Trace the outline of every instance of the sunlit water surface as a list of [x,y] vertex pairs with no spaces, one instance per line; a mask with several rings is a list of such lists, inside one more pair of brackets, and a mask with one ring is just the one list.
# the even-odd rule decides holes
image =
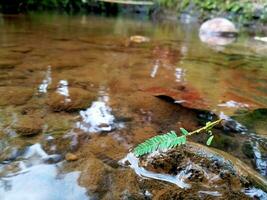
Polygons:
[[[237,113],[267,107],[267,46],[242,33],[235,42],[227,46],[210,46],[201,42],[198,36],[198,24],[191,24],[171,22],[155,23],[149,21],[124,17],[110,18],[91,16],[72,16],[52,14],[33,14],[14,16],[1,16],[0,21],[0,161],[0,199],[10,200],[19,199],[89,199],[86,187],[78,185],[81,167],[67,165],[64,156],[68,151],[83,155],[93,156],[104,162],[112,160],[118,161],[126,156],[130,148],[147,138],[157,134],[183,126],[190,129],[193,118],[187,111],[156,98],[151,91],[175,91],[180,92],[182,87],[187,87],[204,100],[203,109],[208,109],[220,116],[229,117]],[[266,176],[267,165],[266,152],[262,143],[266,143],[266,124],[259,123],[254,129],[260,130],[258,134],[251,130],[241,133],[232,134],[229,142],[217,147],[235,155],[239,154],[245,141],[252,144],[252,160],[243,155],[239,158],[249,164],[261,173]],[[149,42],[141,43],[130,42],[129,38],[135,34],[150,38]],[[31,137],[19,137],[30,132],[35,132],[37,136]],[[189,95],[189,99],[176,99],[179,104],[195,97]],[[192,108],[203,108],[195,103]],[[237,149],[230,145],[237,145]]]

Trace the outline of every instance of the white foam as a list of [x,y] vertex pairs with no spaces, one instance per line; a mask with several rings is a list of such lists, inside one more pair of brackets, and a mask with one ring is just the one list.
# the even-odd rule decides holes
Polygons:
[[120,161],[121,164],[125,164],[127,160],[130,163],[130,167],[134,170],[136,174],[142,177],[145,177],[154,179],[164,181],[175,184],[176,185],[181,188],[190,188],[190,185],[186,183],[181,180],[179,175],[175,176],[170,175],[166,174],[152,172],[147,170],[142,167],[139,166],[139,159],[136,157],[135,157],[133,153],[128,153],[126,157]]

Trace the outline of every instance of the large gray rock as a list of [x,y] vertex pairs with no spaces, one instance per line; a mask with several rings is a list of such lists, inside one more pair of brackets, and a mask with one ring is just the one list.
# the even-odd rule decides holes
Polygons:
[[204,42],[213,45],[226,45],[231,43],[236,40],[235,39],[238,33],[238,31],[234,24],[230,21],[224,18],[214,18],[203,23],[200,28],[199,32],[199,36],[202,42]]

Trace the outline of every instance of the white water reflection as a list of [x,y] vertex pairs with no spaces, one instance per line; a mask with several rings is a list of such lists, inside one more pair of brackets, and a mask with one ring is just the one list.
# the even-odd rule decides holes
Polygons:
[[[65,174],[59,173],[62,163],[52,164],[43,164],[47,159],[51,159],[59,155],[48,155],[42,148],[40,144],[36,144],[29,147],[21,158],[16,161],[1,167],[0,172],[3,173],[2,169],[6,171],[5,175],[0,178],[0,199],[3,200],[46,200],[71,200],[75,199],[80,200],[84,200],[89,199],[86,193],[86,189],[79,186],[78,183],[78,179],[80,175],[80,172],[73,172]],[[16,170],[12,169],[12,168],[16,167]]]
[[130,167],[134,170],[136,174],[140,176],[154,179],[164,181],[175,184],[176,185],[181,188],[190,188],[190,185],[184,182],[181,178],[181,174],[174,176],[166,174],[152,172],[147,170],[142,167],[139,166],[139,159],[136,157],[135,157],[133,153],[129,153],[125,158],[120,161],[120,163],[124,165],[127,161],[130,163]]
[[197,193],[209,195],[216,197],[219,197],[223,195],[217,191],[200,191]]
[[76,124],[78,128],[86,132],[94,133],[97,132],[103,132],[101,131],[107,132],[111,131],[116,128],[123,127],[123,124],[114,122],[116,121],[115,117],[112,113],[112,108],[108,105],[109,99],[109,95],[106,89],[104,88],[100,88],[98,100],[93,102],[91,106],[86,110],[84,111],[80,111],[80,115],[82,119],[82,121]]
[[218,106],[232,108],[248,108],[249,106],[248,104],[236,102],[236,101],[231,100],[224,103],[220,104],[218,104]]
[[65,102],[70,102],[71,100],[69,97],[68,81],[66,80],[60,80],[58,85],[57,92],[59,94],[63,96],[65,96]]
[[12,177],[4,177],[0,179],[0,199],[3,200],[75,200],[84,200],[89,198],[86,195],[86,189],[78,186],[77,181],[79,177],[80,173],[78,172],[73,172],[63,175],[58,175],[58,170],[56,165],[41,164],[28,168],[27,172]]
[[150,76],[153,78],[155,78],[156,75],[158,71],[160,65],[160,61],[158,60],[156,60],[151,72]]
[[184,81],[185,73],[185,69],[177,67],[175,70],[176,83],[177,82],[184,82],[185,80]]
[[51,66],[48,66],[48,68],[46,72],[45,77],[42,82],[39,86],[38,91],[41,93],[47,93],[47,89],[50,84],[52,83],[51,72]]
[[260,172],[261,174],[265,176],[267,175],[267,170],[266,172],[267,166],[267,160],[263,158],[262,154],[260,150],[259,143],[256,141],[253,147],[253,150],[255,159],[255,163],[257,168]]
[[253,198],[261,200],[266,200],[267,198],[267,193],[260,189],[255,188],[253,187],[254,188],[245,189],[243,192],[247,195]]

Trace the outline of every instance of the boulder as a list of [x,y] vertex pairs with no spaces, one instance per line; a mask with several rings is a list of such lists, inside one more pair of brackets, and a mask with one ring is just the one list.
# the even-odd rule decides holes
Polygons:
[[199,36],[202,42],[204,42],[213,45],[226,45],[231,43],[234,42],[236,37],[238,33],[238,31],[234,24],[230,21],[224,18],[214,18],[203,23],[200,28],[199,32]]

